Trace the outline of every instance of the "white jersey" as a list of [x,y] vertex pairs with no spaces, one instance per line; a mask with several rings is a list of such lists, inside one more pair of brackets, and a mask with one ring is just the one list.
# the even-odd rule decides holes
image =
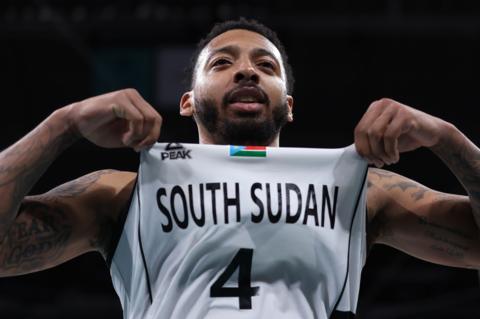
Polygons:
[[142,152],[137,183],[123,230],[113,255],[110,268],[114,287],[120,298],[125,318],[219,319],[286,318],[333,318],[337,312],[355,313],[359,290],[361,271],[366,257],[366,186],[367,163],[358,156],[353,146],[339,149],[320,149],[245,147],[170,143],[156,144],[149,150]]

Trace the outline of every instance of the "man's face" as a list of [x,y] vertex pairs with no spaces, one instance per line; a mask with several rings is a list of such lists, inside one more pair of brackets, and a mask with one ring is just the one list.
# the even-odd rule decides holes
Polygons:
[[193,91],[187,92],[181,99],[181,115],[193,115],[199,128],[200,140],[206,143],[248,145],[271,145],[278,144],[278,135],[281,128],[286,122],[292,120],[291,109],[294,100],[286,94],[286,78],[281,56],[279,51],[269,40],[257,33],[245,30],[230,30],[214,38],[203,50],[199,56],[195,71]]

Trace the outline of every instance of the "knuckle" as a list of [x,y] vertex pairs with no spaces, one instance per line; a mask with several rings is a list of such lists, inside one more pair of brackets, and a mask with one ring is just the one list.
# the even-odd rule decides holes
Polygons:
[[128,88],[124,89],[124,90],[126,94],[133,95],[138,94],[138,91],[136,89],[132,88]]
[[363,127],[359,124],[355,127],[354,131],[354,135],[356,136],[360,136],[360,137],[365,135],[365,131]]
[[389,136],[385,136],[384,138],[384,142],[385,148],[391,149],[393,148],[393,144],[395,140],[393,137]]
[[384,134],[384,138],[389,141],[393,141],[395,138],[395,132],[392,130],[387,130]]
[[133,123],[133,130],[136,132],[141,132],[143,129],[143,121],[139,120],[140,119],[136,119],[132,121]]
[[149,115],[149,120],[153,123],[157,123],[158,119],[158,118],[157,114],[153,113]]
[[136,124],[140,124],[143,123],[144,120],[142,115],[139,113],[135,113],[133,114],[132,115],[132,122]]
[[379,103],[377,104],[384,105],[388,105],[392,103],[392,100],[389,98],[384,97],[380,98],[377,102]]
[[378,107],[379,103],[379,101],[374,101],[371,103],[370,104],[368,108],[370,110],[372,110]]
[[360,147],[358,145],[356,149],[358,154],[363,157],[366,157],[367,153],[363,148],[364,147]]
[[127,88],[120,91],[123,96],[128,99],[134,99],[138,93],[136,89],[132,88]]
[[368,136],[373,139],[378,140],[381,138],[381,133],[377,130],[373,128],[372,128],[367,131]]

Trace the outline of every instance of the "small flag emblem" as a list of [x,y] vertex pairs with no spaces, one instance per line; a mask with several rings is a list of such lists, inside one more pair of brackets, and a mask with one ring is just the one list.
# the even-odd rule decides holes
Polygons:
[[238,146],[230,145],[230,156],[251,157],[266,157],[266,147],[264,146]]

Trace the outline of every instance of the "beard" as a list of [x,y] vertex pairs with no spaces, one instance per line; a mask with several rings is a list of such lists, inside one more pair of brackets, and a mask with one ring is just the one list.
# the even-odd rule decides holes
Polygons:
[[[210,134],[215,144],[221,144],[261,146],[267,146],[271,144],[279,134],[281,129],[288,121],[288,115],[289,109],[286,101],[282,104],[273,106],[271,114],[261,118],[257,113],[239,113],[233,118],[226,116],[221,117],[219,110],[214,100],[208,99],[195,99],[196,111],[196,115],[195,119],[199,124],[204,126]],[[226,109],[228,103],[224,97],[221,107],[223,111]],[[268,100],[266,105],[269,106]]]

